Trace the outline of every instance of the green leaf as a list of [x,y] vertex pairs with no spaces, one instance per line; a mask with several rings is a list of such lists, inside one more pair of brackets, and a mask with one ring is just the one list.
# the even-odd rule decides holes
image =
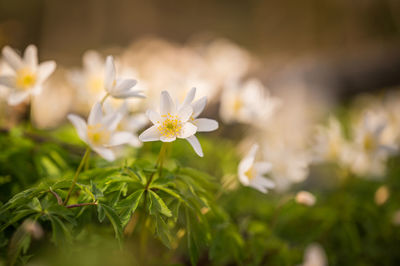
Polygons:
[[153,189],[154,187],[154,189],[158,189],[163,191],[179,200],[179,201],[183,201],[182,197],[176,192],[171,189],[169,189],[169,188],[158,185],[154,185],[150,187]]
[[12,224],[13,224],[23,218],[31,214],[37,213],[36,212],[36,210],[29,209],[25,209],[23,210],[15,211],[15,213],[13,213],[13,216],[11,220],[10,220],[4,225],[0,228],[0,232],[4,230],[6,228]]
[[95,200],[97,200],[102,197],[104,197],[103,192],[99,189],[97,187],[92,181],[92,180],[90,181],[91,185],[91,191],[93,194],[95,198]]
[[110,221],[113,227],[115,232],[115,236],[118,241],[121,241],[122,239],[122,232],[123,234],[122,224],[120,218],[112,208],[104,204],[99,204],[100,207],[101,205],[101,209],[103,209],[105,214]]
[[154,192],[150,190],[149,189],[149,194],[151,201],[150,213],[153,214],[157,213],[158,212],[168,217],[171,217],[172,215],[171,211],[170,210],[162,199]]
[[40,212],[42,211],[42,207],[40,202],[38,198],[36,197],[34,197],[29,205],[31,209],[36,210],[34,211]]
[[171,248],[171,241],[172,237],[171,236],[170,231],[167,224],[163,219],[161,216],[156,216],[156,234],[162,242],[163,244],[169,248]]
[[145,189],[141,189],[136,191],[129,196],[125,199],[119,202],[117,208],[122,210],[121,220],[123,225],[126,225],[130,218],[137,208],[140,201],[143,195]]
[[70,242],[72,238],[69,230],[61,220],[57,217],[53,215],[49,215],[48,218],[50,220],[52,228],[52,240],[55,244],[59,245],[64,243],[65,242]]

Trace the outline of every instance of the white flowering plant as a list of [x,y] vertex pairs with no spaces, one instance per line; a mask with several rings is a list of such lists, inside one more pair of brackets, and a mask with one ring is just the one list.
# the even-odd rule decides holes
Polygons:
[[[224,41],[203,49],[202,57],[193,51],[185,58],[177,48],[164,47],[173,59],[159,58],[160,49],[142,54],[147,60],[141,66],[130,62],[129,51],[119,57],[103,56],[93,50],[84,54],[84,70],[76,72],[70,69],[60,83],[72,82],[71,91],[82,90],[71,101],[71,107],[64,115],[63,124],[51,129],[36,128],[34,108],[22,109],[23,115],[0,120],[0,265],[236,265],[320,265],[337,264],[390,265],[399,259],[397,247],[400,220],[399,216],[400,158],[398,154],[400,114],[393,100],[354,108],[339,108],[324,119],[326,124],[309,121],[302,103],[294,104],[287,99],[281,99],[254,77],[247,79],[248,55],[232,46],[222,50]],[[35,106],[58,105],[63,97],[47,102],[40,98],[56,87],[51,86],[58,75],[54,62],[48,61],[38,64],[37,47],[29,45],[21,57],[9,47],[3,48],[3,61],[10,68],[4,72],[0,68],[0,84],[9,90],[3,102],[9,115],[32,99]],[[179,84],[188,84],[189,80],[202,81],[199,86],[169,89]],[[174,69],[170,61],[181,59],[182,69]],[[79,106],[82,101],[91,104],[89,111]],[[207,97],[210,88],[221,89]],[[213,54],[220,50],[229,52],[224,60],[224,53]],[[136,69],[129,76],[124,68]],[[165,60],[154,67],[150,62]],[[168,80],[167,90],[161,85]]]

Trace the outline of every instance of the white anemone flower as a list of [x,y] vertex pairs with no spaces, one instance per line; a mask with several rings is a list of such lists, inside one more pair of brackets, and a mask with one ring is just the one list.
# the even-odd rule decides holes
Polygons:
[[14,73],[0,76],[0,84],[11,89],[8,99],[8,105],[16,105],[26,100],[31,95],[37,95],[41,93],[43,84],[50,75],[54,72],[56,65],[55,61],[46,61],[39,64],[38,61],[37,49],[35,45],[29,45],[25,50],[23,57],[19,56],[13,49],[6,45],[2,50],[3,59],[12,69]]
[[[198,128],[193,124],[191,118],[193,114],[193,108],[191,105],[185,104],[178,109],[167,91],[161,91],[160,108],[160,113],[153,110],[149,110],[145,113],[149,119],[153,124],[153,125],[142,133],[139,137],[142,142],[154,141],[171,142],[176,140],[176,138],[187,139],[195,134]],[[193,146],[192,142],[188,140],[195,150],[197,150],[197,146]]]
[[117,146],[128,143],[131,139],[132,134],[129,132],[116,130],[119,122],[123,116],[118,112],[108,115],[103,115],[102,109],[100,103],[96,103],[92,108],[89,115],[87,124],[81,117],[72,114],[68,115],[68,118],[75,127],[80,138],[93,150],[105,159],[109,161],[115,160],[115,155],[111,147]]
[[281,99],[271,96],[269,91],[258,79],[250,79],[243,84],[243,85],[235,83],[225,88],[221,97],[220,115],[224,122],[227,123],[239,122],[241,123],[252,124],[256,126],[262,126],[266,123],[260,123],[260,121],[266,122],[274,114],[281,103]]
[[136,85],[137,81],[133,79],[117,79],[115,66],[113,57],[109,55],[106,59],[105,70],[105,75],[104,84],[107,94],[117,99],[124,99],[133,97],[138,98],[144,98],[141,91],[137,90],[131,90]]
[[263,176],[268,173],[269,173],[272,168],[271,163],[267,162],[255,162],[257,152],[259,147],[257,144],[254,144],[249,152],[242,160],[239,164],[238,169],[239,179],[241,183],[245,186],[249,186],[254,188],[258,190],[263,193],[267,193],[268,189],[274,188],[275,184],[269,179]]
[[[193,113],[190,118],[190,120],[197,128],[197,132],[209,132],[217,130],[219,126],[218,122],[215,120],[207,118],[197,118],[203,111],[207,103],[207,97],[205,96],[194,102],[196,92],[196,88],[192,88],[187,95],[182,103],[180,109],[189,104],[193,109]],[[187,140],[192,146],[197,154],[201,157],[203,157],[203,153],[202,148],[196,136],[193,135],[187,138]]]
[[327,261],[327,257],[325,252],[323,248],[320,244],[316,243],[312,243],[307,246],[307,247],[304,253],[304,260],[301,266],[326,266],[328,265]]

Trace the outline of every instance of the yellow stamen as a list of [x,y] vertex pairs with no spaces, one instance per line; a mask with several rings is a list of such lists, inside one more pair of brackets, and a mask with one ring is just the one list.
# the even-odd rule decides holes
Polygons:
[[173,116],[169,113],[166,115],[162,115],[163,118],[167,118],[158,126],[158,130],[162,133],[160,134],[165,137],[170,138],[174,137],[179,134],[182,128],[182,123],[178,117],[177,115]]
[[101,145],[109,143],[111,132],[103,128],[104,127],[100,124],[95,124],[97,125],[88,125],[87,130],[87,134],[88,138],[91,142],[92,143],[96,145]]
[[16,87],[25,90],[31,88],[35,85],[37,78],[35,74],[29,69],[22,69],[18,71],[16,77]]
[[254,166],[252,166],[244,173],[245,175],[248,179],[249,180],[251,180],[255,178],[256,173],[254,169]]

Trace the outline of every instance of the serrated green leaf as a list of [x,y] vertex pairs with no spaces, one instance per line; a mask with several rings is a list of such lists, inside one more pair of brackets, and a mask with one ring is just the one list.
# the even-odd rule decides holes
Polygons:
[[53,215],[49,215],[48,218],[50,220],[52,227],[52,240],[56,245],[60,245],[64,243],[65,242],[70,242],[72,238],[70,232],[70,231],[65,225],[57,216]]
[[155,214],[158,212],[168,217],[171,217],[172,215],[171,211],[170,210],[162,199],[154,192],[150,190],[149,191],[149,195],[151,199],[151,203],[150,212],[151,214]]
[[114,210],[110,207],[104,204],[99,204],[102,208],[103,209],[105,214],[111,223],[113,227],[115,232],[115,236],[118,241],[121,241],[122,239],[122,235],[123,231],[122,228],[122,224],[120,218]]

